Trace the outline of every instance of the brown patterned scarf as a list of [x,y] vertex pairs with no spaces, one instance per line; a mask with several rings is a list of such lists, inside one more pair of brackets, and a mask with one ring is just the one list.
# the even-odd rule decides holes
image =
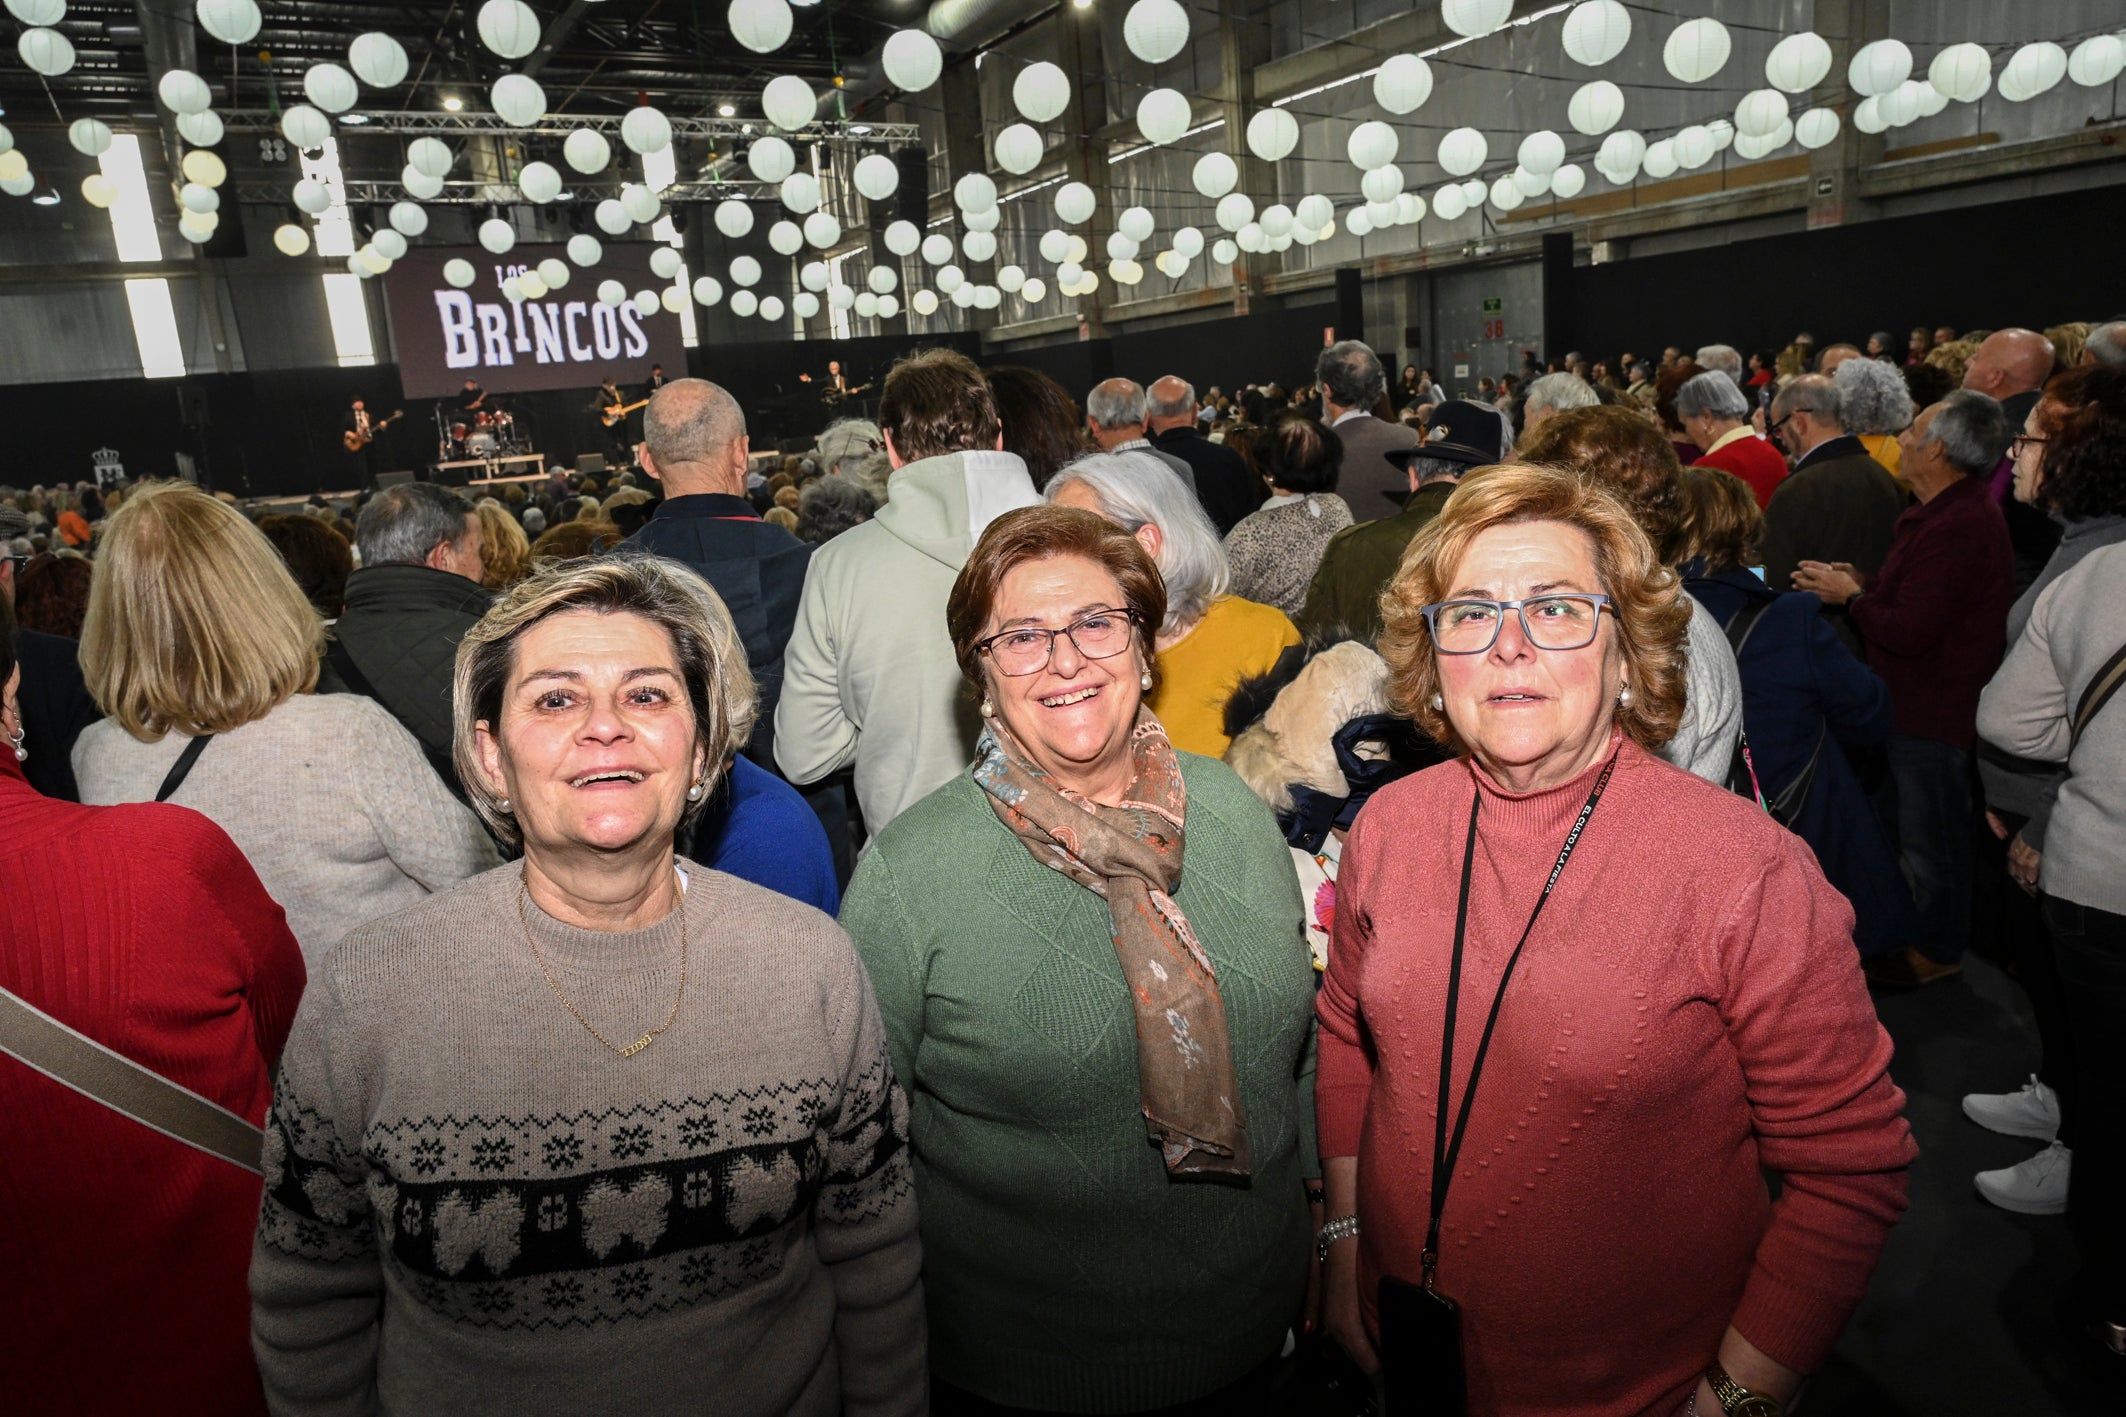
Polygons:
[[1222,1001],[1212,965],[1171,893],[1181,880],[1186,791],[1175,752],[1158,720],[1142,709],[1131,739],[1133,777],[1121,807],[1100,806],[1068,790],[1029,761],[1001,723],[991,720],[980,741],[973,772],[1000,821],[1044,864],[1104,897],[1109,904],[1112,942],[1130,988],[1136,1019],[1142,1112],[1170,1175],[1249,1176],[1252,1162]]

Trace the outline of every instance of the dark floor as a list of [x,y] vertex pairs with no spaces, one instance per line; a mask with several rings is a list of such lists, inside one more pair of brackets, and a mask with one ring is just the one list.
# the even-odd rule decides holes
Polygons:
[[1908,993],[1876,992],[1880,1013],[1897,1046],[1892,1075],[1905,1091],[1921,1154],[1912,1174],[1910,1209],[1893,1235],[1865,1300],[1833,1357],[1798,1406],[1804,1417],[1959,1417],[1968,1413],[2011,1417],[2122,1417],[2126,1412],[2126,1362],[2092,1359],[2069,1347],[2053,1320],[2053,1298],[2074,1270],[2073,1250],[2064,1217],[2029,1217],[2001,1211],[1979,1199],[1971,1184],[1975,1172],[2016,1163],[2038,1150],[2037,1144],[1984,1131],[1964,1117],[1959,1101],[1967,1091],[2013,1091],[2035,1069],[2038,1049],[2021,987],[1996,966],[1972,955],[1963,976]]

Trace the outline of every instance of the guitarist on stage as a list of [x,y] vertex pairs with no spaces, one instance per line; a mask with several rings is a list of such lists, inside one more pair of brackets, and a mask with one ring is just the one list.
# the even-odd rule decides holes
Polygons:
[[608,458],[609,464],[617,470],[632,465],[635,440],[629,432],[634,410],[647,400],[630,401],[611,376],[606,375],[588,411],[598,416],[609,438],[612,450]]
[[376,470],[384,464],[384,459],[375,441],[396,417],[381,419],[373,417],[367,410],[364,400],[355,398],[343,422],[343,445],[348,455],[349,464],[365,487],[372,480]]

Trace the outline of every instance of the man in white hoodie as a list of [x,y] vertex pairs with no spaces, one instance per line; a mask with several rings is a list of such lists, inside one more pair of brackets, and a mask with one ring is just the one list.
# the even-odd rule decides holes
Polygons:
[[785,660],[785,681],[775,715],[775,758],[792,783],[809,784],[854,761],[856,794],[870,835],[970,764],[980,722],[966,693],[945,622],[945,603],[964,563],[988,523],[1005,512],[1041,501],[1022,459],[1002,450],[1002,430],[991,393],[977,365],[956,351],[935,349],[915,352],[897,364],[884,380],[879,420],[891,466],[888,501],[874,518],[824,544],[812,555]]

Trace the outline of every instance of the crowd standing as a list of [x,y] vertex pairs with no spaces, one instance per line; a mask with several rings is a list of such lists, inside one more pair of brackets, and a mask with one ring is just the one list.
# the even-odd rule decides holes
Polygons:
[[[251,508],[183,482],[0,492],[0,1020],[0,1101],[5,1210],[9,1395],[25,1411],[578,1411],[620,1404],[752,1413],[1277,1413],[1457,1391],[1472,1414],[1779,1412],[1832,1351],[1903,1208],[1916,1151],[1870,989],[1939,990],[1975,948],[2009,958],[2043,1046],[2022,1088],[1963,1099],[1970,1120],[2041,1148],[1973,1184],[1994,1205],[2070,1218],[2082,1269],[2062,1304],[2079,1342],[2126,1358],[2126,893],[2126,710],[2104,711],[2126,672],[2126,323],[2026,329],[1537,360],[1457,389],[1349,339],[1320,350],[1303,384],[1204,390],[1171,372],[1068,391],[1040,371],[918,349],[884,378],[876,420],[841,419],[798,456],[757,454],[740,404],[708,380],[671,380],[650,399],[633,469],[461,491],[428,483]],[[62,1085],[93,1043],[100,1082]]]

